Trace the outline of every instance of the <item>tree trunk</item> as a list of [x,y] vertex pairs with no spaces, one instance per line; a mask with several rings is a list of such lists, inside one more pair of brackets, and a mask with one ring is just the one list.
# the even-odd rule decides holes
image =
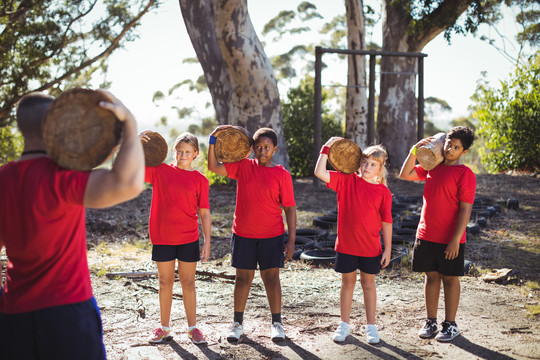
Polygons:
[[234,124],[244,127],[253,134],[260,127],[270,127],[278,134],[279,144],[278,152],[274,156],[274,161],[288,168],[288,159],[286,146],[283,136],[281,105],[275,77],[271,65],[255,32],[248,13],[246,0],[207,0],[195,1],[179,0],[188,32],[200,62],[203,66],[204,73],[214,101],[218,122],[222,124]]
[[[418,67],[416,58],[394,57],[382,56],[380,70],[380,91],[377,122],[377,131],[378,139],[387,149],[389,157],[389,169],[399,169],[408,153],[408,149],[416,142],[417,107],[416,90],[416,74]],[[398,52],[420,52],[426,44],[451,25],[455,23],[456,19],[470,6],[471,0],[446,0],[439,4],[437,10],[416,21],[418,30],[412,31],[411,26],[415,21],[401,3],[393,0],[383,0],[383,50]]]
[[[346,98],[346,124],[345,137],[355,142],[363,149],[368,146],[367,121],[367,104],[366,83],[365,56],[355,55],[348,55],[348,84]],[[365,25],[362,0],[345,0],[346,9],[348,49],[353,50],[365,50]]]

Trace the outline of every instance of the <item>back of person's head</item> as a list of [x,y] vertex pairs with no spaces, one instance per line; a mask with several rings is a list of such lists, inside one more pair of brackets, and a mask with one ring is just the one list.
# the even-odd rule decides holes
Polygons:
[[270,139],[275,147],[278,143],[278,137],[276,133],[273,129],[265,127],[266,128],[261,128],[257,130],[253,136],[253,143],[257,143],[261,137],[265,137]]
[[472,144],[474,140],[475,136],[473,130],[467,127],[463,126],[458,126],[450,129],[447,134],[447,138],[452,139],[458,139],[460,140],[464,150],[468,150]]
[[37,93],[30,93],[23,96],[18,102],[16,115],[18,127],[24,137],[35,136],[41,137],[41,125],[48,109],[54,99],[53,97],[45,94],[35,92]]
[[174,146],[175,151],[177,146],[177,145],[181,143],[185,143],[189,145],[198,152],[199,152],[199,147],[198,138],[193,134],[189,132],[184,132],[179,135],[175,141]]
[[376,161],[381,165],[379,174],[378,175],[380,182],[386,186],[388,181],[386,179],[387,175],[387,171],[385,166],[388,156],[386,149],[381,145],[372,145],[365,149],[363,153],[363,158],[370,158]]

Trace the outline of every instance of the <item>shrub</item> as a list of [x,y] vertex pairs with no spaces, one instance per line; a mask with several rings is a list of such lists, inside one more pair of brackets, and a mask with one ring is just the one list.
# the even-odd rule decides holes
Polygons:
[[[282,103],[283,111],[283,128],[285,140],[287,145],[289,158],[290,172],[293,177],[301,177],[312,176],[314,167],[313,161],[314,127],[313,121],[314,115],[314,79],[308,75],[301,82],[298,87],[292,88],[288,91],[287,100]],[[323,106],[328,95],[323,91],[322,96],[322,143],[326,142],[331,136],[343,136],[343,131],[341,123],[329,114],[329,110]]]
[[485,139],[486,149],[482,149],[482,162],[489,172],[512,170],[519,170],[536,172],[540,171],[540,51],[524,66],[518,66],[513,77],[506,81],[501,82],[501,89],[491,89],[487,87],[481,87],[477,90],[476,107],[475,115],[478,119],[478,134]]

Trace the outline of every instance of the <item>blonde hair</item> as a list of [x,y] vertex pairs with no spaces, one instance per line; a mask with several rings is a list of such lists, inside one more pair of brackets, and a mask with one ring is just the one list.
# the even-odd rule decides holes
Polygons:
[[179,135],[175,141],[174,146],[174,151],[176,151],[176,149],[177,145],[181,143],[185,143],[191,146],[198,152],[199,152],[199,148],[198,139],[196,136],[189,132],[184,132]]
[[381,145],[372,145],[365,149],[363,153],[364,158],[371,158],[376,161],[381,165],[379,174],[377,176],[378,182],[386,186],[387,186],[387,171],[385,166],[388,155],[386,149]]

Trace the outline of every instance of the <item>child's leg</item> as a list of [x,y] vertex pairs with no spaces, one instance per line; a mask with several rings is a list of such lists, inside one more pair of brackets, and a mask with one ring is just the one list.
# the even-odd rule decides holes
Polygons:
[[375,281],[375,274],[371,274],[360,272],[360,279],[363,292],[364,303],[365,307],[367,324],[375,324],[376,310],[376,303],[377,299]]
[[427,318],[432,319],[436,319],[437,317],[438,304],[440,292],[441,282],[441,274],[436,271],[432,271],[428,272],[425,272],[425,285],[424,289],[425,301],[425,305],[427,314]]
[[169,327],[170,318],[172,303],[172,296],[173,286],[175,278],[175,261],[173,260],[171,261],[162,262],[160,261],[156,262],[157,267],[158,271],[159,283],[159,297],[161,320],[161,326]]
[[444,290],[445,308],[445,321],[454,322],[455,320],[458,307],[459,303],[460,293],[460,280],[458,276],[451,276],[441,275]]
[[349,324],[353,298],[354,290],[357,279],[357,275],[356,270],[348,273],[342,273],[342,281],[340,293],[340,304],[341,320]]
[[271,269],[261,270],[260,272],[265,288],[270,308],[272,314],[276,314],[281,312],[281,289],[279,273],[279,268],[269,268]]
[[195,326],[196,324],[196,297],[195,278],[196,268],[197,262],[188,262],[178,261],[178,272],[181,285],[182,289],[182,294],[183,302],[185,310],[188,327]]
[[234,290],[234,312],[244,312],[246,306],[247,300],[249,293],[251,284],[254,277],[255,270],[236,269],[236,276]]

